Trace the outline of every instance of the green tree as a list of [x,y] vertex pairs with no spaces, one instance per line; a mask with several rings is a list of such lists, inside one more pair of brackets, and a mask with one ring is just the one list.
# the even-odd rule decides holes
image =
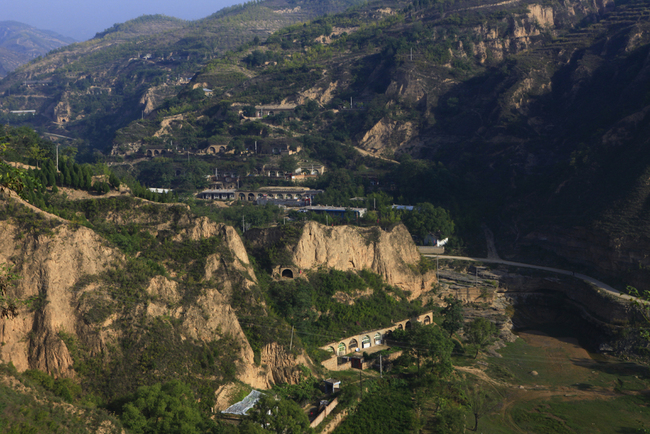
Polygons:
[[450,296],[449,296],[444,299],[446,306],[442,310],[444,317],[441,327],[448,331],[451,338],[455,332],[456,332],[463,328],[463,310],[462,301]]
[[629,286],[627,288],[628,293],[637,299],[632,301],[633,305],[638,308],[646,324],[645,327],[641,327],[639,332],[640,332],[641,337],[650,342],[650,291],[646,290],[640,291],[636,288]]
[[11,268],[5,264],[0,264],[0,319],[8,318],[10,319],[16,317],[18,314],[18,308],[21,304],[25,304],[25,302],[8,296],[7,292],[13,281],[19,277],[13,273],[12,274]]
[[293,401],[285,399],[281,400],[277,400],[267,395],[263,395],[256,404],[254,408],[249,411],[249,416],[251,420],[259,424],[267,430],[279,434],[300,434],[313,432],[306,414],[298,404]]
[[487,392],[487,385],[474,384],[466,387],[464,392],[466,404],[474,417],[474,426],[471,430],[476,432],[478,430],[479,420],[484,416],[495,410],[503,400],[502,397],[497,398],[494,393]]
[[476,359],[480,350],[491,341],[497,332],[497,328],[494,323],[484,318],[476,318],[468,324],[464,326],[464,332],[467,342],[476,346],[476,353],[474,357]]
[[463,412],[461,409],[452,407],[446,407],[438,412],[431,422],[429,427],[431,431],[440,434],[455,434],[464,432],[465,424]]
[[293,173],[297,167],[298,165],[297,161],[296,161],[295,157],[294,157],[290,155],[285,155],[280,158],[279,166],[281,170],[287,173]]
[[28,154],[28,158],[36,163],[37,168],[40,167],[39,165],[41,161],[42,161],[46,158],[47,152],[47,151],[43,149],[39,146],[36,143],[29,148]]
[[435,373],[436,377],[444,377],[452,372],[451,357],[451,353],[453,345],[450,339],[445,336],[439,327],[431,325],[424,326],[418,322],[414,322],[409,330],[398,330],[392,333],[391,339],[401,342],[405,352],[415,357],[417,361],[418,371],[418,376],[420,376],[420,368],[423,363],[428,369],[428,373]]
[[111,172],[109,176],[109,183],[112,187],[117,189],[120,185],[120,181],[118,177],[112,172]]
[[125,426],[137,434],[197,434],[206,432],[214,423],[210,421],[208,417],[201,412],[197,401],[189,386],[177,380],[163,384],[158,383],[152,386],[145,386],[138,388],[137,392],[123,405],[120,417]]
[[424,239],[428,233],[438,233],[443,237],[451,236],[454,232],[454,223],[448,211],[440,207],[436,207],[430,203],[424,202],[416,205],[413,210],[404,212],[402,219],[404,223],[412,234],[414,234]]

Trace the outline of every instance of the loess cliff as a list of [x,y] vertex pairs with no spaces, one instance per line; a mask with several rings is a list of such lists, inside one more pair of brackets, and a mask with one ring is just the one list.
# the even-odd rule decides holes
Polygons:
[[[257,280],[242,241],[234,228],[192,216],[185,207],[148,204],[134,199],[117,198],[104,201],[103,222],[114,222],[117,227],[136,225],[150,241],[157,237],[172,250],[169,256],[153,262],[147,249],[128,255],[114,244],[121,238],[109,240],[94,230],[42,212],[16,197],[3,196],[0,203],[0,261],[20,277],[7,295],[20,299],[32,299],[30,307],[22,307],[18,317],[0,320],[0,363],[11,362],[19,371],[38,369],[59,377],[76,377],[81,372],[88,387],[100,389],[109,396],[121,395],[137,384],[174,377],[180,372],[192,370],[216,389],[221,385],[238,379],[256,388],[268,388],[278,382],[295,382],[300,380],[299,364],[310,365],[309,359],[300,354],[290,354],[274,343],[262,343],[258,361],[232,303],[233,297],[239,297],[256,306],[253,294]],[[258,305],[258,313],[265,316],[264,306]]]
[[[414,299],[429,291],[436,282],[435,271],[420,272],[418,267],[421,259],[420,255],[406,227],[400,224],[386,231],[377,227],[365,228],[350,226],[329,227],[312,221],[306,223],[299,234],[282,248],[287,249],[289,256],[284,263],[273,264],[280,266],[294,266],[299,270],[314,270],[320,268],[328,268],[344,271],[354,271],[369,270],[383,277],[388,284],[409,292],[409,299]],[[247,237],[254,250],[260,246],[277,245],[282,236],[277,229],[247,232]]]

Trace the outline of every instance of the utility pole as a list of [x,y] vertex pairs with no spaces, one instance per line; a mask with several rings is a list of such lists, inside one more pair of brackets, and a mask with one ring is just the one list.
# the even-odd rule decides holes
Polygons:
[[411,61],[413,60],[413,56],[412,47],[410,50],[410,59]]
[[294,326],[292,326],[292,330],[290,344],[290,352],[292,349],[292,345],[294,330]]
[[354,108],[353,107],[353,104],[352,97],[350,97],[350,109]]
[[245,217],[243,214],[242,219],[242,232],[245,233]]
[[380,378],[383,378],[383,369],[382,360],[382,356],[380,353]]
[[360,396],[362,400],[363,391],[362,380],[362,370],[360,370]]

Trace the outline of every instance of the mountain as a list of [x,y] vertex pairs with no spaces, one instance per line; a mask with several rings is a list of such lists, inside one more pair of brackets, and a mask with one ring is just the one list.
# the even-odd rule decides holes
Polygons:
[[[93,39],[52,51],[46,56],[10,74],[0,82],[0,122],[7,123],[23,121],[55,133],[82,138],[94,148],[103,150],[111,143],[115,130],[148,113],[164,99],[175,96],[185,83],[209,61],[254,39],[264,39],[273,32],[289,24],[309,20],[321,14],[342,11],[358,0],[300,1],[268,0],[227,8],[201,20],[185,22],[160,15],[146,16],[117,25],[100,33]],[[37,110],[36,116],[28,119],[18,119],[6,114],[12,110]],[[42,81],[40,86],[23,86],[25,81]]]
[[[295,141],[303,150],[331,166],[355,170],[360,161],[350,154],[351,146],[376,157],[404,160],[400,166],[384,172],[384,185],[395,185],[394,195],[412,203],[428,200],[451,209],[466,229],[486,223],[495,229],[498,248],[504,255],[559,265],[566,261],[595,270],[602,276],[644,286],[650,264],[642,252],[650,245],[646,205],[650,192],[645,181],[650,170],[647,154],[648,36],[648,2],[591,3],[579,1],[558,4],[483,2],[381,2],[363,4],[345,12],[281,29],[259,45],[254,44],[209,63],[178,96],[162,104],[150,116],[118,131],[112,148],[117,155],[171,142],[205,152],[212,144],[240,151],[254,142]],[[242,120],[243,108],[266,105],[268,117]],[[480,255],[485,252],[475,232],[468,236]],[[201,86],[214,90],[210,97],[204,95]]]
[[3,77],[20,66],[52,50],[75,42],[74,39],[60,35],[51,31],[37,29],[25,24],[13,21],[0,21],[0,77]]
[[[36,108],[37,116],[17,119],[5,114],[3,120],[22,121],[88,141],[85,158],[95,149],[116,155],[116,162],[134,152],[141,157],[147,147],[162,147],[174,143],[200,154],[213,145],[240,152],[257,142],[261,145],[281,142],[296,147],[332,168],[344,168],[364,179],[359,168],[369,169],[396,199],[414,203],[428,201],[451,210],[469,250],[481,255],[486,251],[480,224],[492,226],[501,255],[557,265],[566,261],[595,270],[602,276],[643,286],[650,262],[642,252],[650,245],[647,229],[646,144],[647,2],[588,2],[576,0],[560,4],[481,2],[382,1],[359,4],[339,14],[351,3],[283,2],[278,0],[228,8],[197,22],[171,23],[167,17],[151,17],[116,27],[87,42],[60,49],[10,75],[0,83],[3,110]],[[20,83],[27,79],[45,80],[47,85],[22,89]],[[327,16],[305,23],[286,25],[328,12]],[[147,174],[161,173],[153,162],[147,164]],[[267,105],[264,118],[248,118]],[[355,148],[377,160],[359,158]],[[250,169],[260,162],[237,162]],[[202,165],[217,164],[207,158]]]

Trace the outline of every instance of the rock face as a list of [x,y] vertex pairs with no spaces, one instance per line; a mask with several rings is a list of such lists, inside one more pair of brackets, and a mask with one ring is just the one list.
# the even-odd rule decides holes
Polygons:
[[[277,382],[297,382],[300,378],[299,364],[310,365],[305,356],[288,354],[281,346],[270,344],[262,349],[259,362],[255,364],[255,355],[230,303],[234,291],[247,291],[258,281],[242,241],[234,228],[212,222],[205,218],[183,220],[185,227],[176,234],[181,239],[199,240],[203,238],[218,237],[224,242],[219,252],[205,259],[205,274],[207,286],[189,303],[183,281],[161,275],[151,278],[144,289],[144,301],[126,310],[111,296],[110,283],[100,277],[105,271],[125,266],[127,260],[120,251],[108,246],[100,236],[90,229],[71,225],[65,220],[42,213],[40,219],[55,227],[52,231],[39,234],[25,233],[21,223],[9,219],[0,221],[0,262],[13,267],[13,272],[22,277],[8,295],[22,299],[38,295],[39,303],[32,309],[22,308],[17,318],[0,320],[0,363],[12,362],[18,370],[39,369],[57,376],[74,377],[74,349],[68,346],[72,343],[88,352],[90,357],[105,356],[109,359],[122,357],[119,342],[128,332],[120,323],[135,321],[141,325],[157,321],[172,321],[177,325],[181,340],[210,343],[227,337],[236,343],[233,347],[237,379],[257,388],[268,388]],[[90,322],[88,314],[99,306],[112,306],[111,313]],[[5,198],[0,205],[21,206],[36,210],[18,198]],[[159,225],[153,220],[150,226],[155,233]],[[119,216],[109,215],[112,220]]]
[[302,235],[293,251],[293,263],[301,269],[312,269],[320,267],[328,267],[343,271],[368,269],[380,275],[390,284],[410,292],[410,299],[416,298],[424,292],[429,290],[436,281],[435,272],[420,274],[414,271],[409,265],[416,265],[420,260],[420,255],[406,227],[400,224],[389,231],[384,231],[378,228],[361,228],[349,226],[328,227],[315,222],[310,222],[305,225]]
[[396,150],[406,145],[416,133],[415,128],[412,122],[398,122],[383,118],[372,128],[364,135],[359,144],[361,148],[373,154],[386,155],[391,158]]
[[59,336],[61,332],[72,335],[83,334],[86,327],[78,322],[75,301],[70,289],[76,285],[83,276],[97,274],[107,268],[112,261],[121,257],[119,253],[103,244],[99,236],[85,226],[73,230],[66,223],[56,228],[53,235],[40,235],[17,240],[17,235],[21,233],[21,228],[5,221],[0,227],[0,263],[14,266],[13,272],[22,276],[11,295],[21,298],[40,296],[45,305],[34,312],[24,310],[19,317],[11,320],[0,320],[0,359],[3,363],[12,362],[18,370],[39,369],[58,375],[72,376],[72,360],[67,348]]

